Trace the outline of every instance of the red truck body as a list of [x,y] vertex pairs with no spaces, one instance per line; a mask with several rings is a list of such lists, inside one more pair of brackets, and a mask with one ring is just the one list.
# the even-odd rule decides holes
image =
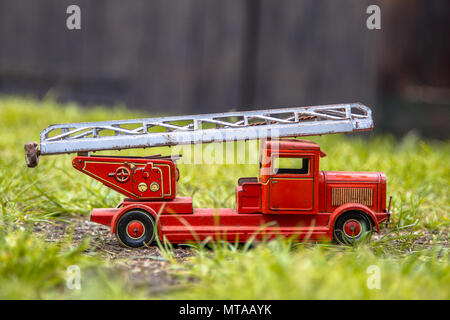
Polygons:
[[[236,208],[194,208],[190,197],[176,197],[179,172],[174,159],[160,156],[140,157],[77,156],[73,161],[73,166],[78,170],[100,181],[109,187],[127,196],[116,208],[94,209],[91,214],[91,220],[109,227],[125,245],[136,247],[144,245],[149,241],[137,241],[144,238],[149,225],[144,223],[138,218],[130,218],[125,225],[118,222],[129,212],[140,212],[151,218],[159,239],[173,243],[184,243],[192,241],[217,240],[244,242],[252,239],[257,240],[271,239],[278,236],[289,237],[299,240],[330,241],[354,240],[364,231],[379,231],[379,223],[388,220],[390,215],[386,207],[386,176],[380,172],[335,172],[319,171],[319,160],[326,155],[315,142],[292,139],[263,141],[261,149],[260,171],[258,178],[240,178],[236,190]],[[134,240],[133,244],[127,243],[122,236]]]

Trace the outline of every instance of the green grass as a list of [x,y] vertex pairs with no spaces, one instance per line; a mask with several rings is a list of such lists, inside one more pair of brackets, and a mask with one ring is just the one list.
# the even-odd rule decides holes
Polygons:
[[[437,257],[444,252],[435,249],[424,252],[415,252],[402,256],[387,254],[382,258],[367,247],[351,248],[340,248],[318,245],[293,244],[288,241],[276,241],[248,250],[237,250],[224,246],[214,246],[214,251],[199,250],[185,275],[197,277],[201,280],[189,285],[189,289],[176,295],[177,298],[194,299],[206,299],[210,297],[222,299],[301,299],[401,299],[422,298],[449,299],[448,286],[450,279],[450,269],[448,264]],[[379,287],[368,288],[367,283],[374,267],[379,268],[380,280]]]
[[[0,103],[0,298],[20,299],[65,298],[163,298],[218,299],[373,299],[386,298],[409,299],[425,298],[450,299],[450,273],[448,261],[449,208],[450,152],[449,141],[424,140],[412,134],[400,139],[389,136],[370,135],[368,139],[338,135],[310,138],[320,144],[327,155],[321,162],[321,170],[382,171],[387,175],[388,195],[392,195],[394,216],[391,231],[381,239],[351,249],[329,245],[294,244],[283,239],[257,245],[251,248],[218,243],[207,248],[202,245],[193,246],[196,253],[190,260],[182,263],[171,258],[170,248],[165,252],[182,284],[174,290],[158,296],[149,296],[145,289],[134,287],[124,272],[116,272],[115,263],[104,261],[100,253],[90,249],[88,241],[74,247],[69,236],[63,243],[49,243],[32,232],[34,222],[42,221],[49,223],[75,216],[86,216],[93,207],[114,207],[122,196],[88,177],[77,173],[71,166],[71,155],[42,157],[37,168],[29,169],[24,165],[23,144],[31,140],[39,141],[39,132],[50,124],[56,123],[134,118],[142,115],[121,107],[84,109],[74,104],[59,105],[49,98],[41,101],[28,98],[2,96]],[[180,165],[179,195],[193,196],[195,207],[234,207],[234,190],[238,177],[257,175],[257,165]],[[83,271],[83,288],[79,291],[66,290],[65,273],[69,265],[79,265]],[[372,265],[379,267],[381,278],[381,289],[370,290],[366,285],[368,277],[367,268]],[[127,150],[120,154],[170,153],[168,149],[151,150]],[[423,244],[423,235],[428,242]]]

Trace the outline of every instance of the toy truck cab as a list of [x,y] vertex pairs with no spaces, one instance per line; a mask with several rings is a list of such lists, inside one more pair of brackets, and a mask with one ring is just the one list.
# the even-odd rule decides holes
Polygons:
[[[379,223],[389,219],[389,213],[386,207],[386,178],[383,172],[342,172],[320,171],[319,166],[320,158],[327,156],[315,142],[291,139],[266,141],[262,145],[259,178],[240,178],[236,192],[236,206],[238,213],[261,213],[267,216],[277,215],[294,216],[298,218],[297,223],[314,225],[318,228],[327,227],[330,237],[342,242],[351,235],[360,235],[363,229],[374,229],[379,231]],[[333,234],[337,229],[341,234]]]
[[259,212],[267,214],[290,214],[313,213],[318,212],[319,174],[319,158],[325,156],[318,145],[310,141],[298,140],[277,140],[273,141],[265,141],[261,148],[259,179],[255,178],[240,178],[236,193],[237,212],[244,213]]

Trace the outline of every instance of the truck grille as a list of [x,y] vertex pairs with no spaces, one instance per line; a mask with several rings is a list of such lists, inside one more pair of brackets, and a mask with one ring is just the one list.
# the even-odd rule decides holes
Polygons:
[[371,207],[373,204],[373,188],[332,188],[332,206],[339,206],[346,203],[359,203]]

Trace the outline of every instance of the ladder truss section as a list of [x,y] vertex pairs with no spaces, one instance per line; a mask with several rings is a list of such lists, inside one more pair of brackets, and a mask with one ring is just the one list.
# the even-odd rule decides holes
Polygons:
[[111,150],[164,146],[172,146],[180,144],[190,144],[272,138],[308,136],[371,130],[373,126],[372,114],[369,108],[359,103],[319,106],[297,107],[240,112],[234,112],[153,118],[51,125],[40,133],[40,155]]

